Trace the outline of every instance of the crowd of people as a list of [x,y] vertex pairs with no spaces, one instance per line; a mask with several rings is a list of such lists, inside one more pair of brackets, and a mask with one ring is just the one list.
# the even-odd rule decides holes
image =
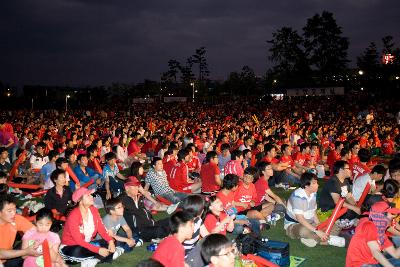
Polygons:
[[[29,112],[21,110],[0,112],[1,129],[0,134],[0,232],[0,266],[43,266],[48,254],[54,267],[79,263],[83,266],[94,266],[98,263],[111,262],[125,253],[135,253],[135,248],[147,242],[159,243],[150,260],[143,261],[138,266],[233,266],[239,252],[229,237],[249,233],[257,236],[281,219],[287,236],[300,242],[305,246],[328,245],[348,248],[345,266],[400,266],[400,227],[397,216],[400,212],[400,135],[394,102],[380,103],[366,107],[355,100],[352,107],[341,97],[324,100],[326,105],[316,105],[316,101],[310,98],[271,101],[265,108],[261,103],[236,103],[212,106],[201,104],[185,104],[137,105],[127,111],[71,111],[67,113],[55,110]],[[338,203],[342,202],[347,211],[338,219],[328,233],[317,226],[329,219]],[[33,196],[45,206],[31,214],[21,207],[21,200]],[[284,199],[277,188],[292,189],[291,197]],[[169,214],[165,219],[156,220],[153,215],[158,212]]]

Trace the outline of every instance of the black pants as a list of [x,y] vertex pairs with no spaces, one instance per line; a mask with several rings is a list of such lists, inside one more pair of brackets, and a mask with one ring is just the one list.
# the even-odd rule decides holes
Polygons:
[[15,258],[7,260],[4,264],[3,262],[4,267],[19,267],[23,265],[24,259],[21,257],[17,257],[19,258]]
[[[87,259],[99,259],[101,263],[102,262],[110,262],[112,261],[113,253],[109,254],[107,257],[103,257],[99,254],[91,251],[85,248],[78,245],[73,245],[75,246],[66,246],[61,249],[60,248],[60,253],[63,258],[67,264],[79,263]],[[103,240],[101,240],[100,243],[101,247],[107,247],[107,243]]]
[[[163,238],[169,235],[170,231],[169,220],[169,218],[167,218],[162,220],[156,221],[154,226],[150,226],[138,227],[136,231],[135,231],[140,237],[142,239],[146,242],[152,241],[150,240],[152,239],[159,238]],[[135,228],[130,228],[133,229]]]

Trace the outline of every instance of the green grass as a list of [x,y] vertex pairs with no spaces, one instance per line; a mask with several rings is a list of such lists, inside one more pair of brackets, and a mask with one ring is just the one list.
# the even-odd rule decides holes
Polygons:
[[[324,246],[318,245],[313,248],[309,248],[301,244],[299,240],[293,240],[286,236],[283,227],[283,220],[281,219],[276,226],[262,232],[262,236],[272,240],[277,240],[287,242],[290,244],[290,253],[291,255],[305,258],[307,260],[300,266],[303,267],[310,266],[314,267],[321,266],[345,266],[346,248],[338,248],[330,246]],[[147,251],[146,246],[150,243],[145,243],[143,247],[136,248],[131,252],[123,255],[111,264],[103,264],[100,266],[117,266],[121,267],[130,266],[136,266],[138,262],[151,257],[152,253]],[[292,191],[285,191],[281,189],[272,189],[279,195],[287,199]],[[164,213],[160,213],[155,216],[156,219],[164,218],[167,215]]]

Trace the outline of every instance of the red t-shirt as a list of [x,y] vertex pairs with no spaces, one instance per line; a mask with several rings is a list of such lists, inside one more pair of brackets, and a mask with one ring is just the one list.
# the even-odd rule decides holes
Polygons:
[[307,158],[306,159],[306,155],[305,155],[300,152],[296,154],[294,161],[298,163],[303,166],[304,166],[305,163]]
[[294,163],[292,158],[289,154],[289,156],[283,156],[280,158],[280,162],[284,163],[288,163],[288,168],[290,168],[294,166]]
[[199,158],[197,156],[193,156],[191,161],[187,163],[187,165],[189,169],[190,172],[193,172],[200,169],[201,168],[201,164]]
[[266,162],[270,163],[275,164],[279,163],[279,160],[275,158],[270,158],[267,156],[264,157],[260,160]]
[[[213,229],[219,225],[221,221],[222,221],[228,216],[224,213],[226,212],[221,212],[219,216],[220,217],[217,217],[213,214],[210,213],[205,217],[204,224],[207,230],[211,233]],[[225,235],[226,235],[226,230],[228,225],[226,224],[223,229],[218,233]]]
[[202,192],[212,192],[217,191],[221,188],[220,187],[216,182],[215,180],[215,176],[220,174],[220,171],[217,164],[211,162],[206,164],[202,165],[200,173],[200,175],[202,183]]
[[[140,152],[140,148],[138,146],[136,142],[136,139],[132,139],[129,143],[127,148],[128,154],[128,155],[135,154],[139,153]],[[100,156],[100,153],[99,154]]]
[[[377,241],[379,245],[378,231],[374,223],[367,218],[362,218],[360,222],[356,229],[355,235],[351,239],[347,252],[346,261],[346,267],[360,267],[366,264],[377,264],[378,262],[373,256],[370,249],[367,244],[370,241]],[[380,245],[381,251],[393,245],[386,235],[385,236],[384,243]]]
[[265,180],[264,176],[261,176],[254,185],[256,189],[256,192],[257,196],[255,200],[256,206],[260,205],[265,199],[266,191],[268,188],[269,190],[268,181]]
[[191,185],[188,181],[188,169],[187,165],[183,162],[178,162],[172,169],[170,173],[170,178],[169,183],[171,188],[179,192],[189,193],[192,191],[189,189],[185,189],[184,191],[184,188],[189,186]]
[[226,195],[221,191],[219,191],[216,195],[216,196],[222,203],[225,210],[227,210],[233,206],[234,199],[234,195],[235,195],[233,191],[231,191]]
[[328,155],[327,157],[327,161],[326,161],[330,168],[331,170],[333,167],[334,163],[338,160],[340,160],[340,154],[337,153],[336,150],[331,150]]
[[234,174],[240,177],[243,177],[243,173],[244,173],[243,167],[242,167],[240,162],[237,160],[231,160],[227,162],[224,168],[224,173],[225,177],[227,174]]
[[[253,183],[250,183],[246,189],[244,184],[239,185],[238,189],[235,192],[234,201],[237,202],[247,203],[248,204],[248,208],[250,208],[249,202],[250,203],[251,201],[255,201],[257,197],[257,192],[255,187]],[[236,207],[238,211],[239,212],[244,210],[246,209],[240,206],[238,207]]]
[[382,152],[387,155],[392,155],[394,152],[394,142],[392,140],[384,139],[386,140],[382,141]]
[[185,254],[183,246],[175,236],[169,236],[160,243],[152,256],[152,259],[159,261],[163,266],[168,267],[173,267],[177,266],[184,267],[184,260]]

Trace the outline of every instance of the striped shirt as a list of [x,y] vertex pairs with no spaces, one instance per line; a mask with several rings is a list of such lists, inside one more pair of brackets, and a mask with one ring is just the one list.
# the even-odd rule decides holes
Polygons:
[[[310,223],[313,223],[317,208],[316,193],[312,193],[309,197],[303,188],[297,188],[291,195],[289,199],[287,204],[286,215],[295,221],[296,221],[296,214],[303,215],[306,220]],[[284,226],[285,230],[291,224],[296,223],[285,219]]]
[[200,228],[202,224],[203,223],[201,218],[195,218],[194,223],[194,232],[191,239],[189,240],[184,241],[182,244],[184,246],[185,252],[186,257],[189,253],[195,246],[199,240],[200,238]]

